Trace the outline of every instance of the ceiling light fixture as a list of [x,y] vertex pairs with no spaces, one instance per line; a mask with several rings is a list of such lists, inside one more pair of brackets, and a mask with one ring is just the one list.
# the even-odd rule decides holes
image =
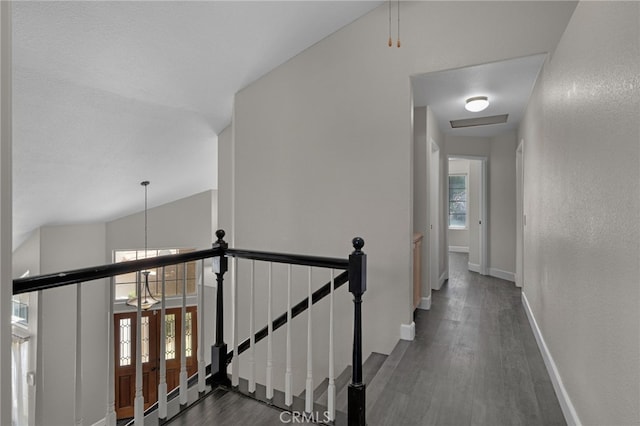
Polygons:
[[[154,273],[149,270],[144,270],[140,272],[144,277],[144,293],[143,297],[139,299],[136,293],[136,297],[132,298],[127,301],[127,305],[136,307],[140,306],[141,310],[148,310],[154,305],[159,302],[151,293],[149,287],[149,275]],[[144,181],[140,183],[145,189],[144,227],[144,252],[145,260],[147,257],[147,214],[148,210],[147,205],[147,188],[150,183],[149,181]]]
[[467,99],[465,103],[465,109],[472,112],[479,112],[485,110],[489,105],[488,96],[476,96]]

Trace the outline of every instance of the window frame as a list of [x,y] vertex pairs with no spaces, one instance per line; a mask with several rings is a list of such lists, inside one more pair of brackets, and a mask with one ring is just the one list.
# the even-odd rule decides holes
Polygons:
[[[469,230],[469,211],[468,207],[469,201],[469,184],[468,173],[449,173],[447,180],[447,193],[448,215],[448,230]],[[464,176],[464,183],[465,197],[464,201],[465,209],[464,216],[465,214],[465,222],[463,226],[457,225],[451,225],[451,205],[450,180],[452,176]]]

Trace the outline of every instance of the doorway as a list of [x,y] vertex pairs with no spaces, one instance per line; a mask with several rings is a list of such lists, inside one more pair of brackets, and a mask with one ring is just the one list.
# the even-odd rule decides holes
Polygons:
[[[136,328],[137,312],[132,312],[114,314],[115,388],[115,408],[117,419],[134,417],[134,408],[136,368]],[[158,392],[160,355],[161,327],[159,310],[142,311],[141,338],[142,342],[141,351],[143,375],[142,379],[143,385],[144,409],[148,408],[158,400]],[[180,363],[182,348],[182,308],[166,309],[165,322],[165,349],[167,390],[171,391],[179,385]],[[185,343],[187,373],[189,377],[197,372],[197,306],[190,306],[186,308]]]
[[[487,276],[489,272],[488,263],[488,193],[487,189],[488,173],[488,162],[487,157],[462,155],[448,155],[447,168],[445,175],[449,177],[446,182],[447,188],[447,199],[444,207],[446,211],[444,216],[448,218],[448,226],[447,245],[450,251],[465,251],[469,253],[468,270]],[[458,235],[454,237],[450,234],[455,232],[465,235],[466,239],[462,238],[458,239]],[[450,164],[456,164],[455,168]]]

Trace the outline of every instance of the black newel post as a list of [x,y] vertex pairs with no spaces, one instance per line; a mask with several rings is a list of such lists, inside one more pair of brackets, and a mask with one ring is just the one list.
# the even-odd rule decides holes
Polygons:
[[227,364],[226,360],[227,354],[227,346],[224,342],[224,319],[223,296],[223,287],[224,275],[228,269],[228,260],[225,254],[228,245],[223,239],[226,233],[222,230],[216,230],[216,236],[218,239],[213,245],[214,248],[221,248],[222,252],[219,257],[213,257],[213,269],[216,275],[217,283],[216,308],[216,328],[215,343],[211,349],[211,384],[213,388],[218,385],[229,386],[232,384],[227,375]]
[[354,295],[354,334],[352,368],[352,381],[348,387],[348,426],[366,426],[365,418],[366,404],[365,390],[366,386],[362,381],[362,327],[361,314],[362,296],[366,289],[366,254],[360,250],[364,245],[364,240],[359,237],[355,237],[352,242],[355,250],[349,255],[349,291]]

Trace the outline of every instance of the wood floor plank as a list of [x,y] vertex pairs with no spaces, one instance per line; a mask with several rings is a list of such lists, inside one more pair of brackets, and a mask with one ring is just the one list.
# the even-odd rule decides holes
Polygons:
[[565,425],[555,394],[521,303],[521,291],[510,282],[469,272],[467,268],[468,255],[454,252],[450,257],[450,277],[441,290],[433,292],[431,310],[415,312],[416,339],[408,343],[403,355],[373,407],[368,407],[370,425],[454,425],[458,426],[471,425],[509,426],[514,425]]

